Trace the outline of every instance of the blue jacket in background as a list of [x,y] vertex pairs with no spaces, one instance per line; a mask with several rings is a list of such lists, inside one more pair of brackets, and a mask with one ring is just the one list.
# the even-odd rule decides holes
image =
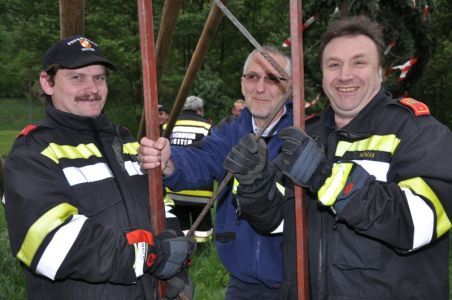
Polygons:
[[[219,257],[226,268],[233,276],[247,283],[263,284],[269,287],[278,288],[282,281],[282,235],[263,235],[256,232],[246,220],[242,218],[236,213],[237,209],[235,197],[232,193],[232,181],[217,199],[215,227],[216,245]],[[176,168],[174,174],[164,178],[164,184],[173,190],[191,189],[204,186],[213,182],[214,179],[220,182],[226,174],[223,163],[227,155],[234,145],[238,143],[241,137],[249,133],[253,132],[251,114],[248,109],[244,109],[239,117],[229,117],[213,128],[210,135],[203,139],[200,144],[190,147],[172,147],[172,159]],[[277,136],[277,132],[281,129],[292,125],[292,103],[286,103],[286,112],[281,118],[275,128],[274,133],[270,138],[266,138],[269,158],[273,159],[281,148],[282,140]]]

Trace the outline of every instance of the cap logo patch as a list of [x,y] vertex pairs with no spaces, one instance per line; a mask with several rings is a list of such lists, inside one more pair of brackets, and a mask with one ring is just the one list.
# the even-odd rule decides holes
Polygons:
[[81,51],[91,51],[95,52],[95,48],[93,47],[97,46],[95,43],[83,37],[78,37],[80,38],[77,38],[68,42],[67,45],[69,45],[69,46],[75,43],[75,42],[79,42],[79,43],[81,47]]

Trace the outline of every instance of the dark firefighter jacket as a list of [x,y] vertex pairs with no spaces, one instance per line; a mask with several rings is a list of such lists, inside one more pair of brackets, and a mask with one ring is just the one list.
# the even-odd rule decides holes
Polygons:
[[[192,110],[185,110],[179,116],[172,131],[170,138],[170,144],[180,146],[194,146],[209,134],[212,125],[205,119]],[[166,189],[167,195],[169,195],[172,200],[182,202],[185,204],[205,204],[211,198],[213,186],[209,184],[208,186],[200,187],[196,189],[177,191],[173,191],[168,188]],[[166,124],[164,126],[165,129]]]
[[50,106],[46,110],[46,117],[39,125],[27,127],[17,139],[6,162],[5,209],[12,252],[21,261],[25,274],[29,299],[154,299],[154,280],[148,273],[141,276],[134,271],[135,253],[132,245],[128,245],[124,234],[126,230],[137,228],[151,230],[150,225],[147,178],[140,170],[136,157],[138,144],[125,129],[111,123],[104,114],[94,119],[81,117],[59,111]]
[[[370,103],[347,125],[340,130],[334,130],[334,112],[329,108],[307,122],[306,127],[308,133],[317,141],[325,146],[328,161],[337,165],[347,161],[352,161],[360,165],[373,177],[363,188],[335,203],[336,214],[331,208],[320,205],[316,198],[325,194],[309,194],[308,211],[309,266],[311,299],[429,299],[446,300],[448,296],[448,232],[451,227],[452,209],[452,157],[449,152],[452,147],[452,135],[449,129],[430,116],[426,105],[413,99],[395,100],[383,88]],[[296,254],[293,242],[295,238],[293,219],[293,190],[287,183],[285,201],[280,192],[268,202],[273,209],[253,224],[266,230],[278,225],[282,218],[281,210],[284,210],[284,252],[287,266],[294,266]],[[296,299],[296,275],[292,267],[285,269],[285,275],[289,277],[293,287],[290,299]],[[324,186],[327,190],[333,186],[334,180],[327,180]],[[264,195],[262,183],[254,189]],[[250,188],[244,197],[251,197],[252,193]],[[337,174],[332,173],[329,179],[335,179]],[[279,172],[274,172],[276,178],[280,178]],[[239,189],[239,201],[242,196]]]
[[[214,231],[219,258],[231,274],[244,282],[262,284],[271,287],[280,287],[282,279],[282,260],[281,245],[282,239],[281,235],[258,234],[249,223],[238,214],[235,198],[232,194],[231,188],[227,188],[217,201],[217,211]],[[211,134],[203,139],[199,144],[193,147],[172,147],[172,159],[176,169],[172,176],[164,178],[164,184],[174,190],[181,189],[194,188],[211,184],[214,179],[220,182],[226,173],[223,164],[225,158],[234,145],[239,142],[241,137],[253,131],[250,110],[244,109],[238,118],[234,117],[228,118],[212,129]],[[292,124],[292,103],[286,103],[287,112],[281,118],[276,127],[276,132]],[[279,151],[282,143],[280,138],[275,134],[268,139],[269,156],[273,159]]]

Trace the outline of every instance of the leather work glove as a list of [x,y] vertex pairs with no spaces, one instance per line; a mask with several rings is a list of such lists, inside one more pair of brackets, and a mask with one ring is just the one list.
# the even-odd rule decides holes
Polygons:
[[161,300],[189,300],[193,299],[194,293],[194,287],[193,283],[188,275],[187,270],[183,270],[171,278],[166,281],[165,297]]
[[224,168],[233,174],[240,184],[249,185],[253,184],[256,180],[260,178],[267,163],[267,147],[265,142],[261,139],[255,140],[255,135],[250,133],[241,138],[238,144],[234,145],[232,149],[227,156],[223,164]]
[[292,126],[282,129],[279,134],[280,137],[284,142],[282,146],[281,153],[274,159],[274,163],[280,168],[283,173],[291,179],[297,185],[309,188],[311,191],[316,192],[322,185],[331,172],[331,168],[326,163],[325,155],[323,149],[310,137],[306,133],[300,129]]
[[151,232],[144,230],[134,230],[126,233],[126,238],[129,244],[134,246],[135,254],[135,261],[134,265],[135,271],[137,277],[143,275],[143,272],[147,272],[160,279],[167,279],[172,277],[186,267],[192,254],[196,248],[196,242],[192,239],[182,236],[178,236],[174,230],[164,230],[155,237]]

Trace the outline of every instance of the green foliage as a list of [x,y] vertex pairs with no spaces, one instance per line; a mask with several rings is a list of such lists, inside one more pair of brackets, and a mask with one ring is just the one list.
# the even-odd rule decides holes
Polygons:
[[[413,67],[405,81],[397,82],[398,71],[386,79],[386,84],[396,96],[405,91],[413,92],[426,67],[432,72],[440,71],[428,64],[432,49],[436,44],[435,60],[448,59],[447,42],[441,42],[441,32],[450,27],[450,19],[446,17],[451,8],[447,0],[419,0],[414,7],[412,1],[375,0],[371,1],[331,0],[310,1],[303,2],[303,20],[315,14],[319,17],[304,33],[305,92],[308,102],[321,93],[321,76],[317,54],[318,41],[321,34],[332,20],[342,15],[366,14],[380,22],[385,28],[386,43],[396,39],[397,44],[386,57],[386,67],[402,64],[416,54],[420,61]],[[0,72],[8,75],[0,78],[0,97],[32,97],[30,87],[36,82],[43,53],[59,36],[58,2],[49,0],[34,2],[23,0],[4,0],[0,5],[0,61]],[[136,1],[100,0],[93,2],[86,1],[85,12],[85,34],[101,44],[107,57],[118,65],[118,71],[109,78],[109,104],[115,109],[129,110],[125,122],[128,127],[136,131],[142,106],[141,63]],[[189,93],[199,95],[207,101],[206,116],[216,121],[223,118],[234,100],[242,97],[239,83],[243,62],[252,46],[224,16],[203,65]],[[169,107],[173,104],[210,10],[212,2],[207,0],[185,1],[176,22],[176,31],[159,82],[159,101]],[[239,0],[227,2],[228,8],[260,43],[280,45],[290,34],[289,1],[259,0]],[[155,35],[157,36],[164,0],[153,1]],[[447,121],[452,108],[444,102],[441,109],[447,111],[441,119]],[[443,94],[432,93],[428,96],[434,101],[444,101]],[[425,4],[434,9],[429,17],[424,17],[422,13]]]

